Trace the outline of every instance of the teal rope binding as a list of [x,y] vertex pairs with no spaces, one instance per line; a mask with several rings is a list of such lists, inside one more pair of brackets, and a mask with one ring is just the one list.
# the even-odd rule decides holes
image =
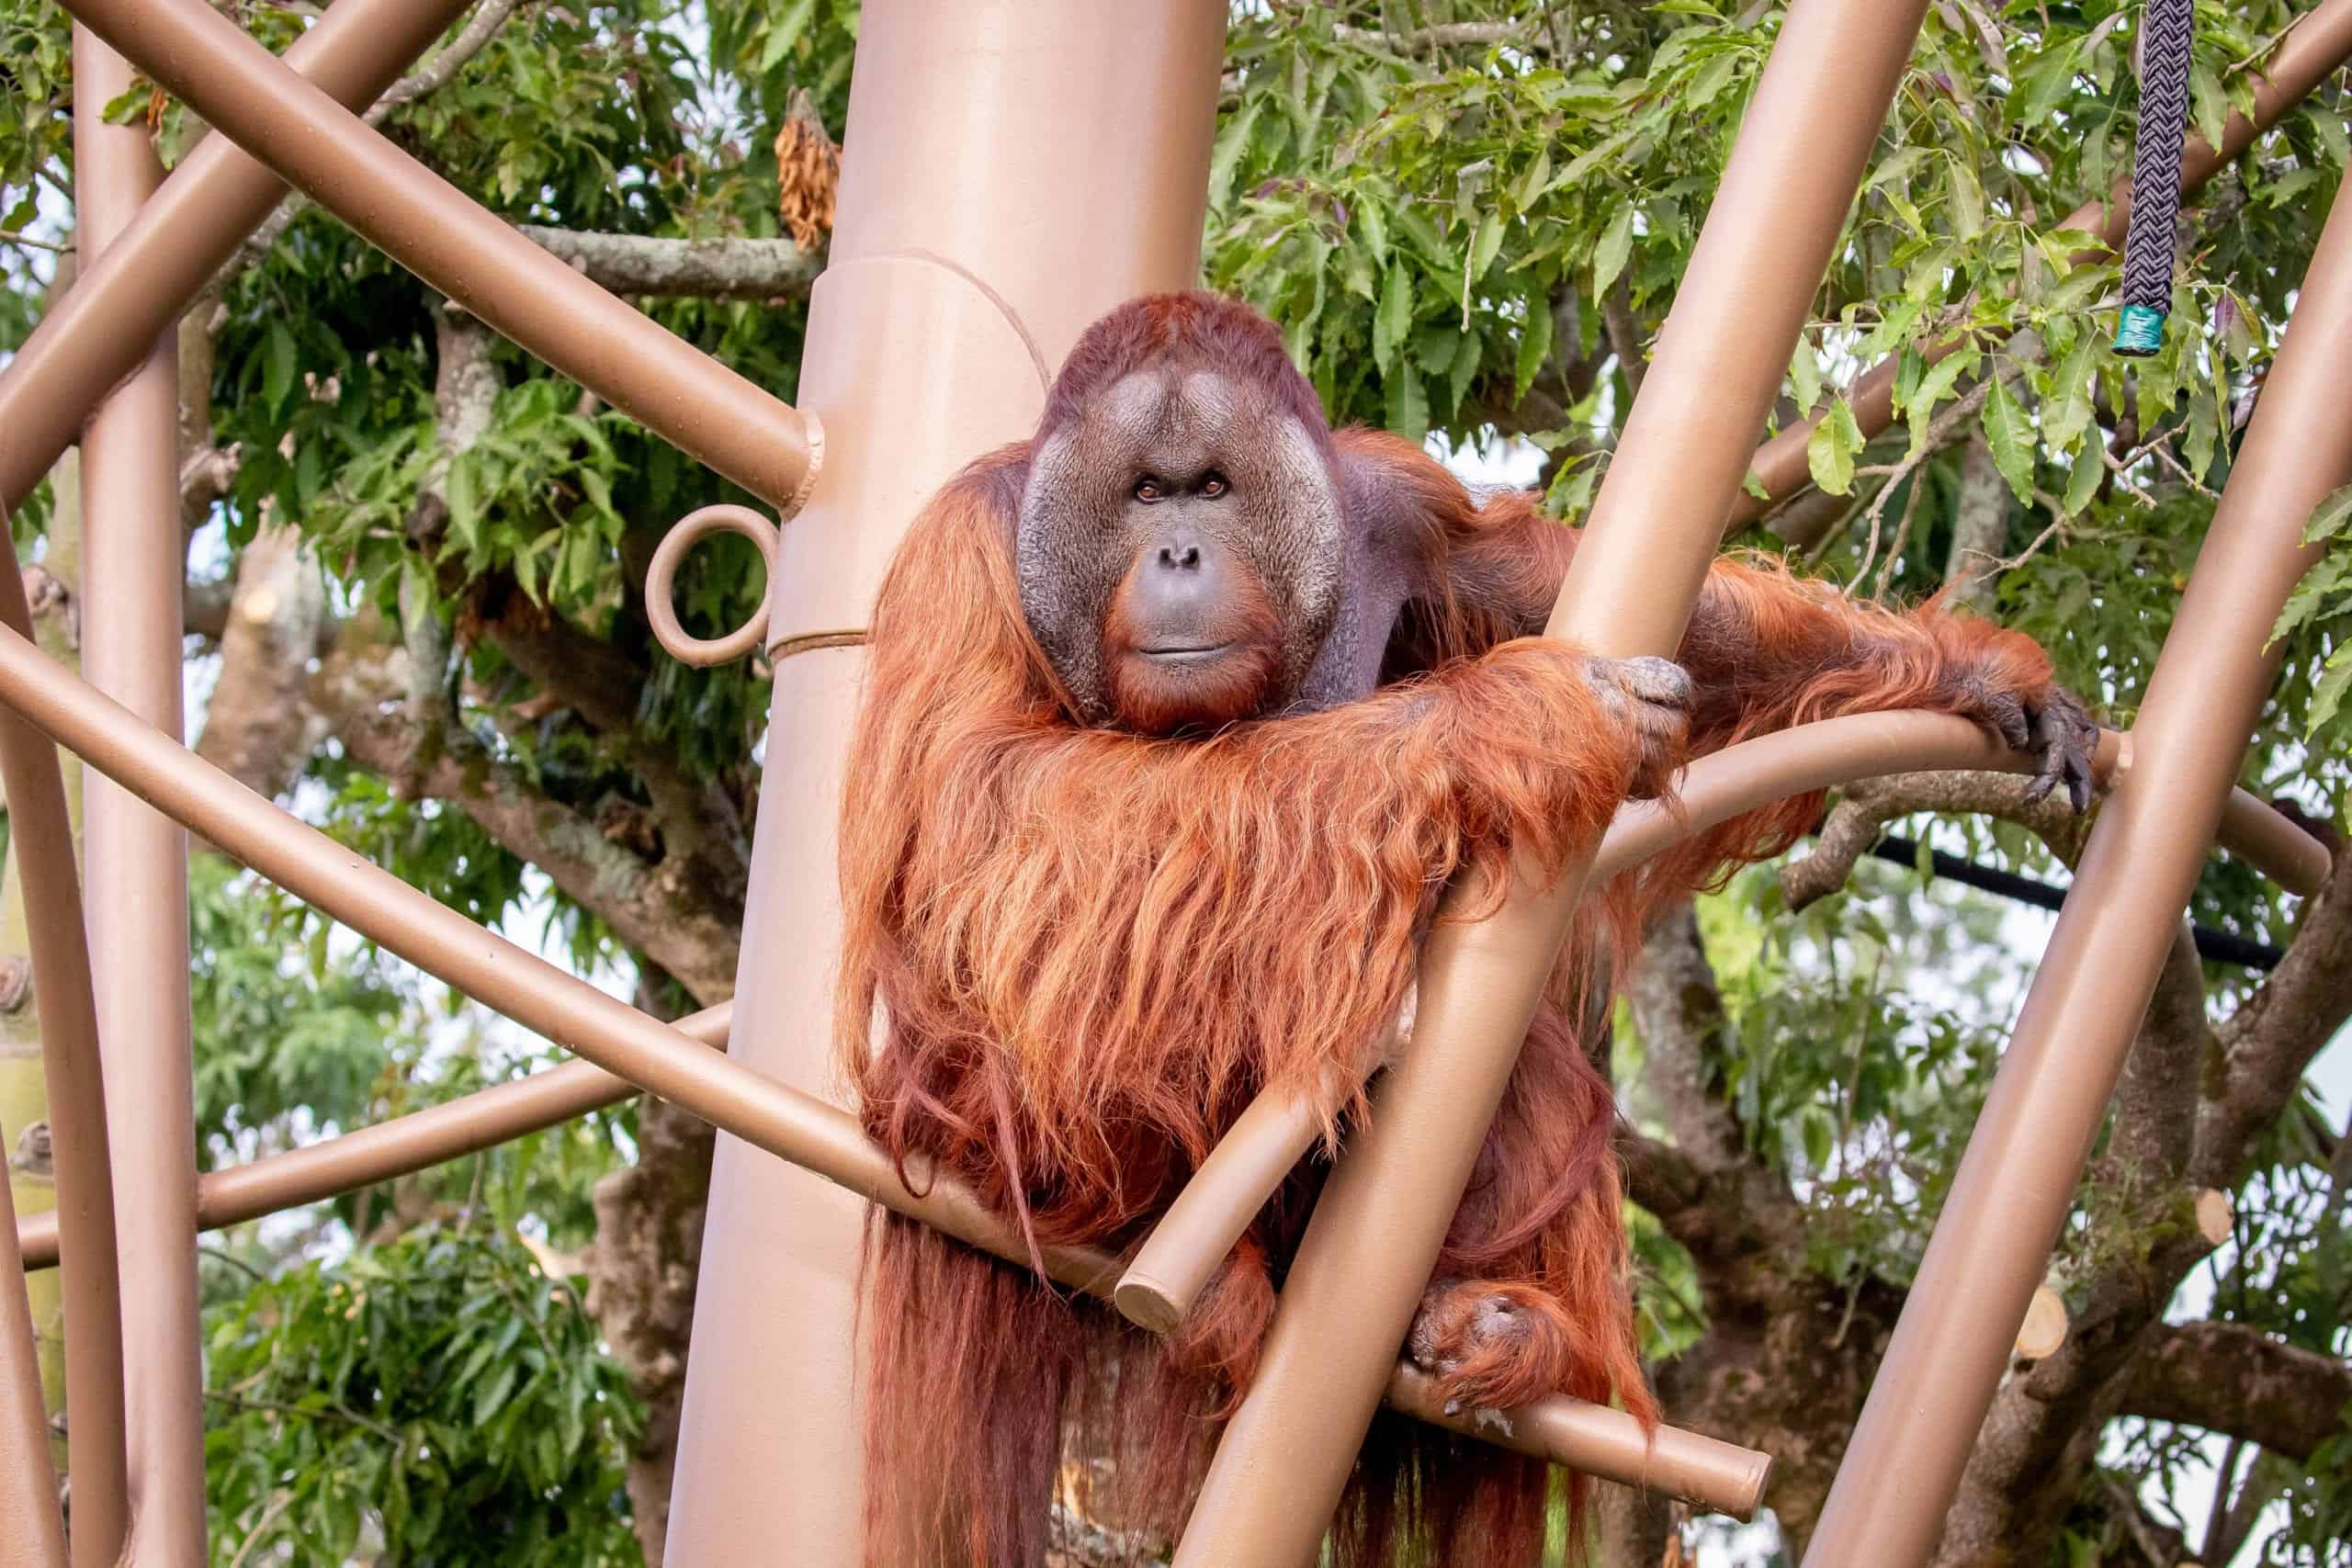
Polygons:
[[2186,128],[2192,47],[2194,0],[2146,0],[2142,17],[2142,83],[2129,221],[2122,270],[2123,305],[2113,351],[2121,355],[2144,358],[2160,351],[2172,292],[2183,142]]

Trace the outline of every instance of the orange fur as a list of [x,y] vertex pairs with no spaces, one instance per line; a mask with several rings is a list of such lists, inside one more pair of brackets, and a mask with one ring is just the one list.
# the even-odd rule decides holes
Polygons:
[[[1578,649],[1536,637],[1575,539],[1515,495],[1477,505],[1441,467],[1393,437],[1342,431],[1333,450],[1373,479],[1441,587],[1409,607],[1384,687],[1364,702],[1174,739],[1080,727],[1023,618],[1010,547],[1029,446],[1005,447],[957,475],[914,525],[880,592],[842,820],[844,937],[840,1046],[869,1132],[904,1159],[920,1154],[970,1182],[1033,1240],[1130,1249],[1250,1099],[1271,1086],[1320,1094],[1334,1141],[1364,1108],[1343,1086],[1402,1000],[1439,887],[1465,872],[1499,889],[1515,853],[1555,868],[1600,831],[1623,792],[1633,743],[1623,720],[1593,697]],[[1312,1159],[1271,1201],[1183,1328],[1165,1345],[1020,1270],[885,1214],[869,1233],[865,1296],[869,1562],[879,1568],[1030,1568],[1043,1553],[1047,1504],[1066,1441],[1111,1461],[1091,1506],[1135,1528],[1179,1529],[1216,1426],[1248,1384],[1279,1281],[1321,1180]],[[1556,971],[1437,1269],[1524,1311],[1524,1355],[1473,1357],[1459,1377],[1480,1395],[1514,1403],[1555,1391],[1657,1416],[1635,1352],[1611,1092],[1570,1021],[1606,1015],[1584,991],[1599,945],[1631,946],[1643,909],[1787,843],[1817,809],[1817,796],[1728,823],[1611,887]],[[1907,617],[1849,604],[1773,570],[1724,562],[1712,576],[1683,651],[1702,694],[1693,744],[1708,750],[1765,728],[1852,709],[1927,705],[1970,713],[1973,679],[2047,686],[2047,662],[2024,638],[1929,612]],[[1336,1564],[1376,1568],[1408,1550],[1446,1563],[1521,1568],[1541,1558],[1549,1478],[1544,1465],[1385,1416],[1369,1438],[1333,1531]]]

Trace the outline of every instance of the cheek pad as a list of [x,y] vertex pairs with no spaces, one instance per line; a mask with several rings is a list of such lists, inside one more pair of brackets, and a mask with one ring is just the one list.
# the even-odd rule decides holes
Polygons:
[[1087,457],[1075,431],[1066,430],[1050,437],[1033,461],[1014,528],[1014,563],[1022,609],[1032,635],[1047,656],[1085,717],[1098,719],[1108,706],[1100,645],[1102,619],[1120,569],[1102,558],[1113,540],[1099,523],[1105,504],[1087,482]]

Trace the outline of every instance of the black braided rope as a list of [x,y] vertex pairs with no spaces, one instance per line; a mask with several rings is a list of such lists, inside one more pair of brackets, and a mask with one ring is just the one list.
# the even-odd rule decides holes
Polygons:
[[2122,271],[2122,299],[2127,307],[2137,306],[2164,314],[2171,303],[2184,136],[2188,114],[2195,0],[2146,0],[2143,12],[2142,79],[2129,224]]

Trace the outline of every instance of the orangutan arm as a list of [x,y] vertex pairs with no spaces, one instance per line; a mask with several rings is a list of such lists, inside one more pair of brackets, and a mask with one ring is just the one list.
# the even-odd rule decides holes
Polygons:
[[1679,652],[1700,694],[1692,739],[1695,752],[1713,750],[1755,734],[1852,712],[1922,709],[1968,717],[2038,761],[2034,799],[2063,786],[2077,812],[2088,807],[2096,728],[2083,705],[2056,682],[2047,654],[2029,637],[1973,615],[1952,614],[1931,604],[1903,614],[1840,595],[1826,585],[1772,566],[1722,559],[1712,570]]
[[[2087,807],[2096,729],[2082,705],[2056,683],[2047,655],[2031,639],[1980,618],[1928,605],[1905,614],[1849,598],[1774,565],[1724,558],[1712,567],[1677,654],[1697,693],[1690,747],[1700,755],[1758,734],[1852,712],[1924,709],[1966,716],[2039,761],[2036,796],[2064,785],[2077,811]],[[1537,511],[1527,495],[1508,491],[1492,499],[1452,536],[1447,571],[1455,594],[1470,610],[1497,609],[1510,630],[1540,632],[1575,551],[1577,535]]]

